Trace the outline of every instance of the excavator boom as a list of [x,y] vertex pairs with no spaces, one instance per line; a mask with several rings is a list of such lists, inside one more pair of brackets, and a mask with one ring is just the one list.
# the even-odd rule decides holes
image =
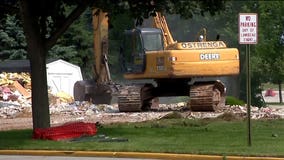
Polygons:
[[153,24],[154,28],[158,28],[162,30],[163,31],[163,35],[164,43],[165,48],[167,48],[167,46],[171,45],[175,43],[176,43],[173,38],[166,21],[165,16],[161,15],[163,14],[159,12],[156,12],[156,16],[153,17]]

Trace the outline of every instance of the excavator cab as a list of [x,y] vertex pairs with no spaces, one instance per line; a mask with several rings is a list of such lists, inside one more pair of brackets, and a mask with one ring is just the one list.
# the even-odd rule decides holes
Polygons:
[[121,56],[122,68],[124,72],[129,73],[140,73],[144,72],[146,65],[146,52],[151,51],[157,51],[162,50],[164,49],[163,42],[163,37],[161,29],[153,28],[135,28],[137,29],[127,30],[125,31],[124,36],[123,44],[121,48],[121,53],[120,51]]

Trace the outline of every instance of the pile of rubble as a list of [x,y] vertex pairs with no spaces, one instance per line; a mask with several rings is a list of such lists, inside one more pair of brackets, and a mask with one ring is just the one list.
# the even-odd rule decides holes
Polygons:
[[[149,112],[123,113],[119,111],[117,104],[109,105],[101,104],[103,105],[96,105],[86,101],[80,102],[76,101],[69,95],[65,93],[58,93],[55,95],[49,94],[50,112],[51,115],[60,115],[62,118],[65,115],[77,117],[81,117],[81,119],[87,119],[94,116],[102,121],[107,121],[107,119],[115,118],[115,121],[143,121],[153,119],[159,119],[172,113],[178,111],[183,117],[192,119],[215,118],[220,116],[225,113],[231,113],[241,118],[246,118],[247,108],[243,106],[226,106],[215,112],[191,112],[186,103],[185,102],[170,104],[159,104],[159,108],[153,108],[153,111]],[[31,117],[31,82],[29,74],[25,73],[0,73],[0,118],[4,119],[13,118],[17,118],[25,116]],[[278,108],[264,107],[266,108],[251,107],[251,113],[252,119],[269,119],[284,118],[284,108]]]

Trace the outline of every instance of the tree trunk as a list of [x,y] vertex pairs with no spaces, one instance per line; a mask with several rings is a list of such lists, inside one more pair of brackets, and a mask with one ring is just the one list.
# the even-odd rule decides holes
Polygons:
[[33,128],[46,128],[50,127],[50,117],[49,112],[48,93],[47,85],[46,66],[46,60],[45,56],[41,56],[47,52],[39,46],[38,48],[31,48],[30,57],[31,55],[30,61],[31,65],[31,69],[32,91],[32,110],[33,124]]
[[32,92],[32,110],[33,124],[33,128],[46,128],[50,127],[50,119],[49,110],[47,86],[46,65],[46,58],[47,50],[44,45],[43,39],[41,37],[38,21],[38,17],[32,15],[32,10],[29,5],[32,1],[25,0],[21,0],[20,6],[23,25],[24,30],[27,42],[27,47],[28,55],[30,60],[31,68]]
[[46,52],[40,47],[38,48],[31,48],[30,55],[31,56],[30,61],[31,66],[32,94],[32,110],[33,124],[33,128],[46,128],[50,127],[50,121],[49,108],[48,97],[47,82],[46,69],[46,65],[45,56],[40,56]]
[[50,127],[50,117],[49,112],[48,93],[47,85],[46,64],[46,57],[48,50],[55,44],[57,40],[66,30],[72,23],[75,20],[85,11],[87,7],[93,3],[93,0],[86,0],[81,3],[74,9],[66,19],[62,25],[48,38],[44,34],[41,30],[38,22],[47,14],[43,12],[37,15],[33,14],[33,11],[38,9],[36,8],[32,8],[31,4],[34,1],[28,0],[20,0],[20,5],[21,17],[24,31],[27,43],[27,47],[28,55],[30,60],[31,68],[32,92],[32,110],[33,124],[33,128],[46,128]]
[[281,83],[282,85],[281,81],[278,81],[279,95],[279,102],[282,103],[283,103],[282,94],[282,87]]

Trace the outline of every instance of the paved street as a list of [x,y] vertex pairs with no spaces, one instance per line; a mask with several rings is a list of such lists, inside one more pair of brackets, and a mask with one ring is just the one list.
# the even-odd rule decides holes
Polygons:
[[153,159],[145,159],[127,158],[113,158],[95,157],[72,157],[54,156],[33,156],[15,155],[0,155],[0,160],[40,160],[38,159],[45,160],[155,160]]

